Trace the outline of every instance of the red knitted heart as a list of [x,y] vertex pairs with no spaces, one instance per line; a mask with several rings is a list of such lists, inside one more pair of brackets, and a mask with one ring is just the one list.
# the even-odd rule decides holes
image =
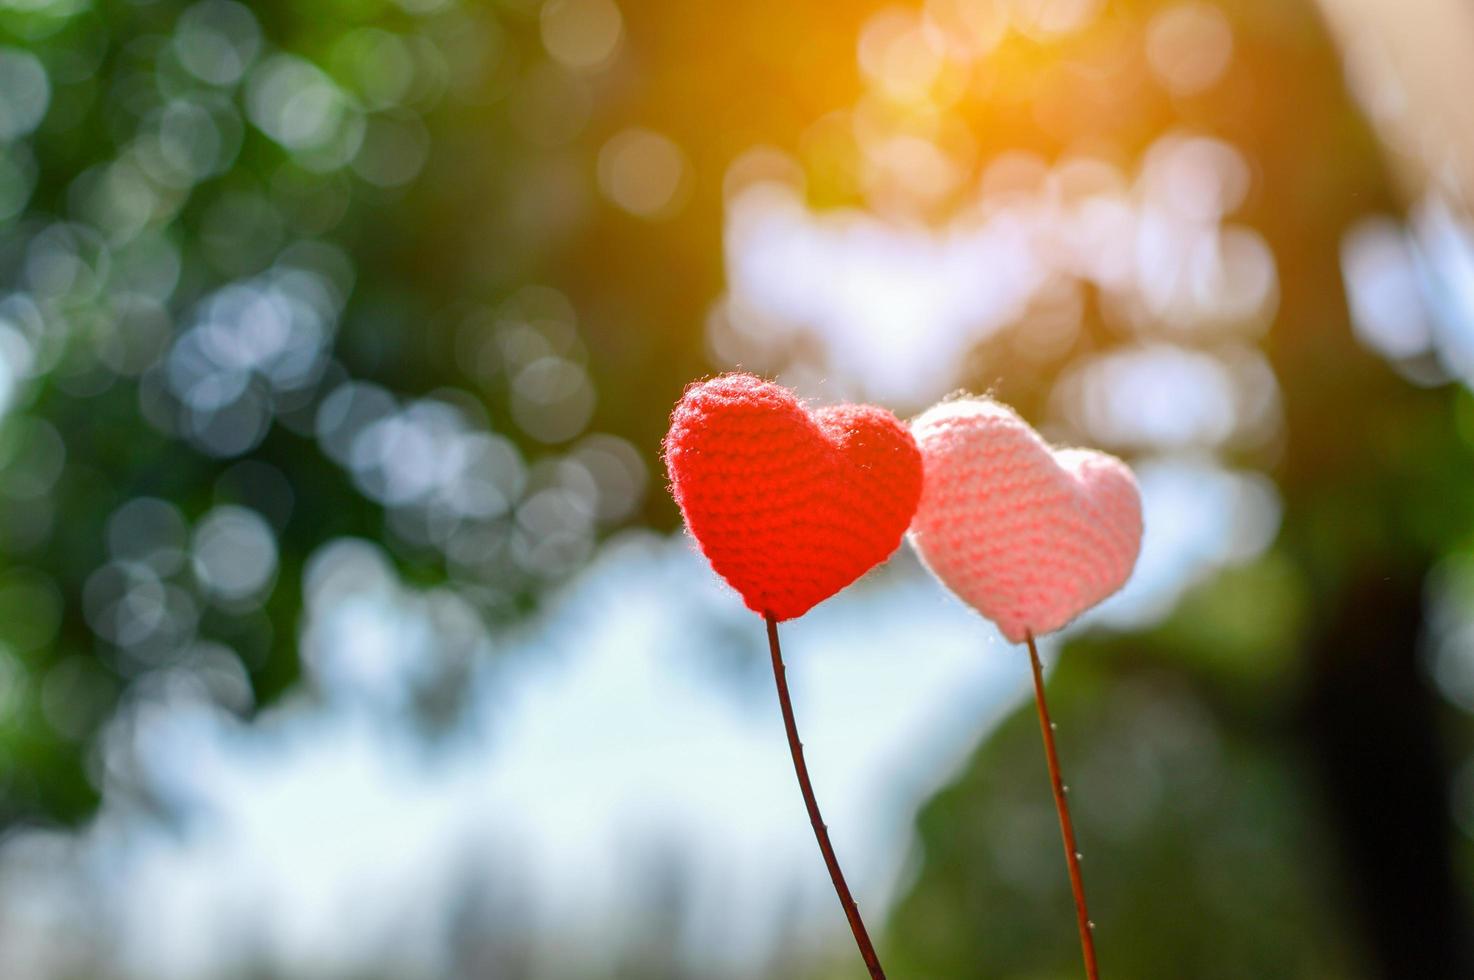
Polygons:
[[866,405],[840,405],[809,412],[788,389],[747,374],[728,374],[689,387],[675,408],[663,448],[672,491],[689,529],[716,571],[741,594],[748,608],[784,620],[794,618],[845,587],[896,550],[917,506],[922,486],[922,458],[908,429],[886,410]]

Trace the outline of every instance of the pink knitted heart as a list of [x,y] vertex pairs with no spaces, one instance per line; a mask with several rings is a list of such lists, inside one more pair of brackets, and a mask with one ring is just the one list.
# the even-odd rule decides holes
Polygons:
[[1012,643],[1058,629],[1125,585],[1139,553],[1142,530],[1141,502],[1131,469],[1112,456],[1089,450],[1052,450],[1014,410],[988,399],[964,399],[935,405],[911,424],[924,460],[924,491],[910,530],[911,541],[927,566],[947,586],[994,623]]

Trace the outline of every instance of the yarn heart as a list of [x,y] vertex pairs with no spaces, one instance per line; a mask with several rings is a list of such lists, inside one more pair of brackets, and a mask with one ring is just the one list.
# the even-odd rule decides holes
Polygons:
[[922,461],[912,435],[891,413],[870,405],[841,405],[808,411],[788,389],[747,374],[729,374],[691,385],[675,407],[663,448],[672,491],[689,530],[716,571],[740,593],[749,609],[783,620],[793,618],[842,589],[898,548],[921,495]]
[[909,536],[925,564],[947,587],[997,625],[1010,642],[1056,630],[1121,588],[1130,576],[1140,549],[1142,517],[1139,489],[1128,466],[1113,456],[1082,449],[1052,450],[1032,428],[1009,407],[987,399],[966,399],[937,404],[913,422],[912,429],[924,457],[925,488]]

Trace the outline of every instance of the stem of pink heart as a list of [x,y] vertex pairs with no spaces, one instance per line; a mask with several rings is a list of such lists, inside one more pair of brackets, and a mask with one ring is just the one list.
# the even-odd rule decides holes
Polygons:
[[858,909],[845,880],[827,832],[810,780],[793,713],[779,641],[776,618],[768,613],[765,618],[776,686],[790,751],[799,785],[817,842],[855,940],[872,980],[885,980],[885,975]]
[[1036,706],[1041,728],[1056,807],[1063,838],[1070,881],[1075,904],[1083,956],[1088,980],[1098,980],[1099,976],[1093,937],[1094,924],[1088,913],[1080,865],[1081,858],[1076,839],[1067,800],[1068,789],[1063,783],[1054,736],[1055,725],[1051,719],[1046,700],[1042,668],[1033,635],[1029,632],[1026,636],[1033,677]]

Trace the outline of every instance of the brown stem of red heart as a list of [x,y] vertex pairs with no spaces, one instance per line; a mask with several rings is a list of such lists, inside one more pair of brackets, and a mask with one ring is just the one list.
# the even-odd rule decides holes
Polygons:
[[1033,635],[1029,632],[1026,636],[1034,684],[1035,698],[1045,749],[1055,802],[1063,838],[1070,881],[1076,908],[1080,936],[1087,977],[1091,980],[1098,980],[1098,969],[1093,937],[1094,924],[1088,913],[1080,865],[1081,855],[1078,848],[1067,800],[1067,787],[1063,783],[1054,736],[1055,726],[1050,716],[1046,701],[1042,668]]
[[789,746],[797,778],[814,833],[833,884],[861,955],[873,980],[885,980],[885,975],[873,945],[845,880],[827,832],[810,780],[793,713],[778,636],[776,618],[768,613],[765,617],[776,686]]

